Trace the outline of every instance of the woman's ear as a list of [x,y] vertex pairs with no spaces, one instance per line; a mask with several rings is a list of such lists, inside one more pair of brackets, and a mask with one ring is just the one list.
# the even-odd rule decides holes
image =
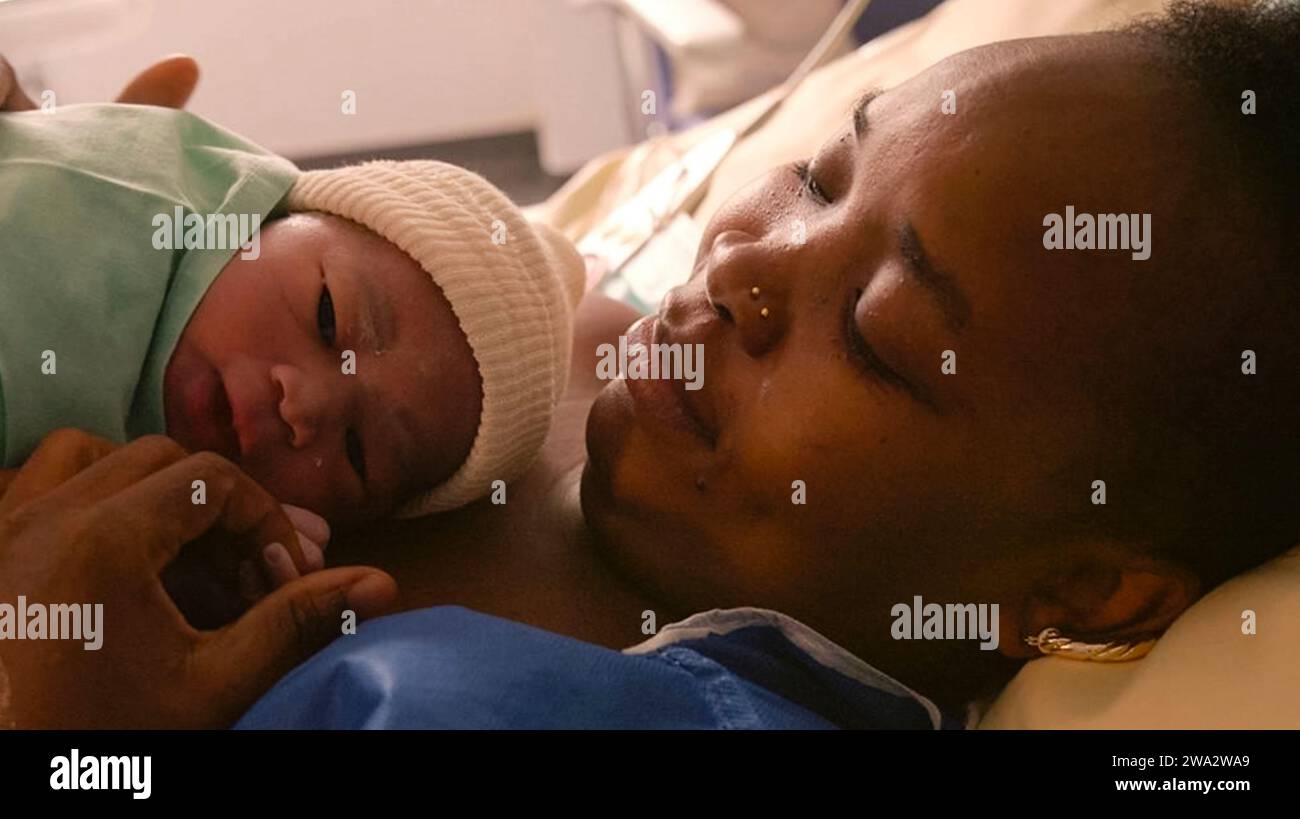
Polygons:
[[1025,637],[1037,635],[1046,628],[1055,628],[1065,637],[1086,642],[1135,641],[1159,635],[1199,596],[1200,581],[1184,567],[1131,546],[1095,542],[1085,548],[1068,549],[1054,570],[1041,579],[1014,612],[1002,613],[1000,651],[1009,657],[1030,658],[1040,655],[1037,648],[1025,644]]

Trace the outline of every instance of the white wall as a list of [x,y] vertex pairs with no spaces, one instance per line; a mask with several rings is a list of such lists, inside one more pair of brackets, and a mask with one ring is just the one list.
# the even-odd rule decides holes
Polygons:
[[[16,62],[31,94],[53,88],[60,103],[109,99],[136,70],[158,57],[180,51],[197,58],[204,74],[190,108],[278,152],[300,156],[416,144],[543,127],[543,159],[552,171],[569,170],[588,157],[631,140],[615,58],[613,14],[604,6],[579,7],[565,0],[15,0],[0,3],[0,50]],[[357,115],[345,117],[339,109],[344,89],[357,92]]]

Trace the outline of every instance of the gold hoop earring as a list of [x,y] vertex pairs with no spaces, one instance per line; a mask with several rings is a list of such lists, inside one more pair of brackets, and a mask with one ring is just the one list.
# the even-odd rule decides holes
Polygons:
[[1124,662],[1143,658],[1154,646],[1157,640],[1153,638],[1137,642],[1115,641],[1103,643],[1089,643],[1075,640],[1062,636],[1057,628],[1046,628],[1036,636],[1024,637],[1026,644],[1038,648],[1042,654],[1078,660],[1100,662]]

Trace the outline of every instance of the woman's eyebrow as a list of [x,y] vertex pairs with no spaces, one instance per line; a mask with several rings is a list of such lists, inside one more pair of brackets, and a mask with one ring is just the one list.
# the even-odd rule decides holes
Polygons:
[[867,134],[869,127],[867,116],[867,109],[871,102],[882,93],[882,88],[873,88],[862,94],[854,104],[852,111],[852,119],[855,138],[858,142],[862,141]]
[[935,267],[931,261],[912,223],[908,220],[899,233],[899,249],[915,279],[930,292],[938,304],[950,329],[960,332],[968,323],[972,312],[969,300],[950,274]]

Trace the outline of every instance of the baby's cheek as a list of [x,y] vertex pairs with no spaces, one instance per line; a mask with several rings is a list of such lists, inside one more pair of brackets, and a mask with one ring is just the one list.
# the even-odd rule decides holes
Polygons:
[[229,329],[239,318],[245,318],[247,296],[242,292],[248,288],[240,281],[241,263],[237,255],[226,265],[208,287],[182,333],[182,338],[189,336],[210,343],[220,341],[223,336],[230,338]]
[[245,471],[282,503],[287,503],[305,508],[328,519],[335,518],[343,505],[341,500],[342,494],[330,464],[321,459],[294,458],[292,462],[251,466]]

